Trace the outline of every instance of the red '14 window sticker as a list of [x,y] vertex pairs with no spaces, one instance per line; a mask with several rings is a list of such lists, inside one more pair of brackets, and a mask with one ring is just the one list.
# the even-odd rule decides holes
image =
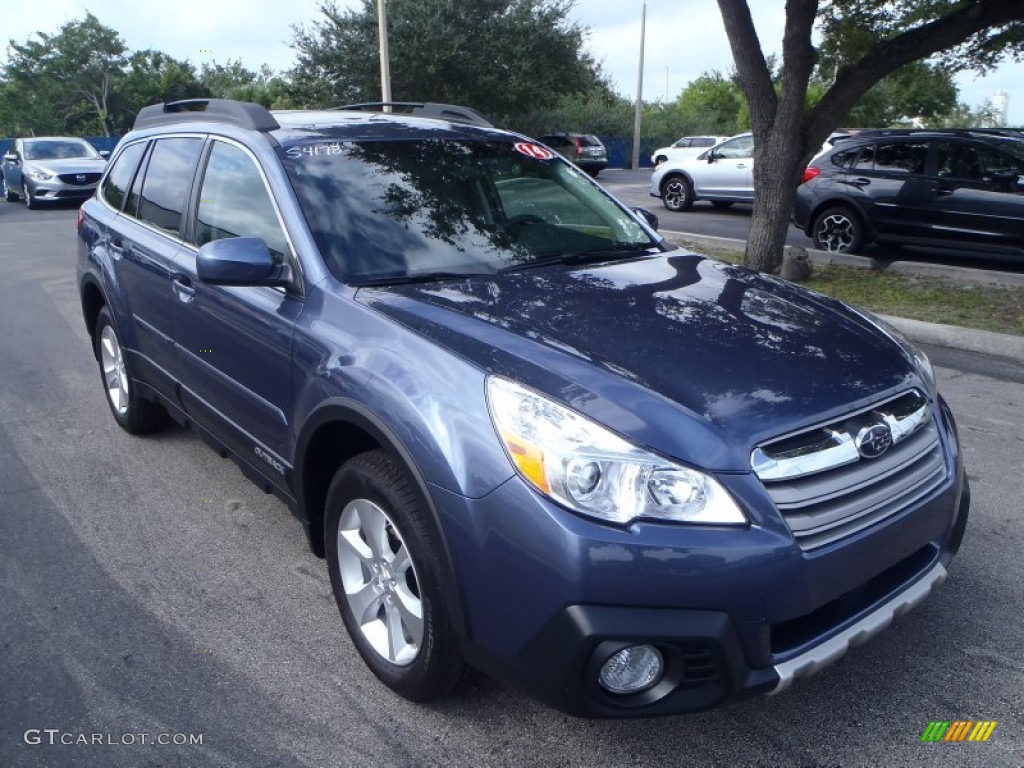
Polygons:
[[547,149],[536,144],[525,142],[519,142],[514,144],[514,148],[522,154],[537,160],[547,160],[554,157],[554,153]]

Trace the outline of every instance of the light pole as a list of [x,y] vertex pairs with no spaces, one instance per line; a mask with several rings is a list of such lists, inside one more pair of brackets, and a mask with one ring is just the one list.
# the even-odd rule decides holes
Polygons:
[[644,56],[646,6],[646,0],[643,0],[641,22],[640,50],[638,80],[634,120],[634,131],[632,153],[632,169],[639,169],[641,119],[642,115],[642,100]]
[[[389,60],[387,22],[385,0],[377,0],[378,18],[379,44],[382,102],[392,102]],[[385,107],[384,111],[389,112],[391,107]]]

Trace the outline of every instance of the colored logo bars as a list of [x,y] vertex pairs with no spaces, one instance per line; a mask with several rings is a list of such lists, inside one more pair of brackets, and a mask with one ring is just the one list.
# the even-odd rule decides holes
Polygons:
[[923,742],[933,742],[944,741],[949,742],[972,741],[987,741],[997,725],[997,721],[931,721],[919,739]]

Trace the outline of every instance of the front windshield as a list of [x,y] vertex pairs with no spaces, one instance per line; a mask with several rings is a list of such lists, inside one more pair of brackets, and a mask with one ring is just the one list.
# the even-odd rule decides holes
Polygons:
[[48,160],[78,158],[99,158],[100,156],[96,150],[86,142],[71,140],[36,140],[25,142],[24,148],[25,160]]
[[353,283],[434,273],[489,274],[564,255],[611,251],[640,253],[657,245],[633,217],[588,180],[586,176],[544,148],[527,142],[446,140],[435,139],[312,143],[279,150],[309,225],[329,269],[340,280]]

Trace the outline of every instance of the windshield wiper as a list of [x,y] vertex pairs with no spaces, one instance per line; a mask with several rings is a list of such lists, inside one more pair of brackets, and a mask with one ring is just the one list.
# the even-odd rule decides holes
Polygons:
[[616,247],[568,252],[511,265],[501,268],[498,272],[503,273],[529,270],[558,264],[573,265],[614,260],[650,255],[661,252],[656,245],[646,244],[624,244]]
[[443,271],[427,271],[414,273],[380,276],[355,281],[351,284],[356,288],[380,286],[421,283],[441,280],[460,279],[493,275],[493,272],[465,272]]

